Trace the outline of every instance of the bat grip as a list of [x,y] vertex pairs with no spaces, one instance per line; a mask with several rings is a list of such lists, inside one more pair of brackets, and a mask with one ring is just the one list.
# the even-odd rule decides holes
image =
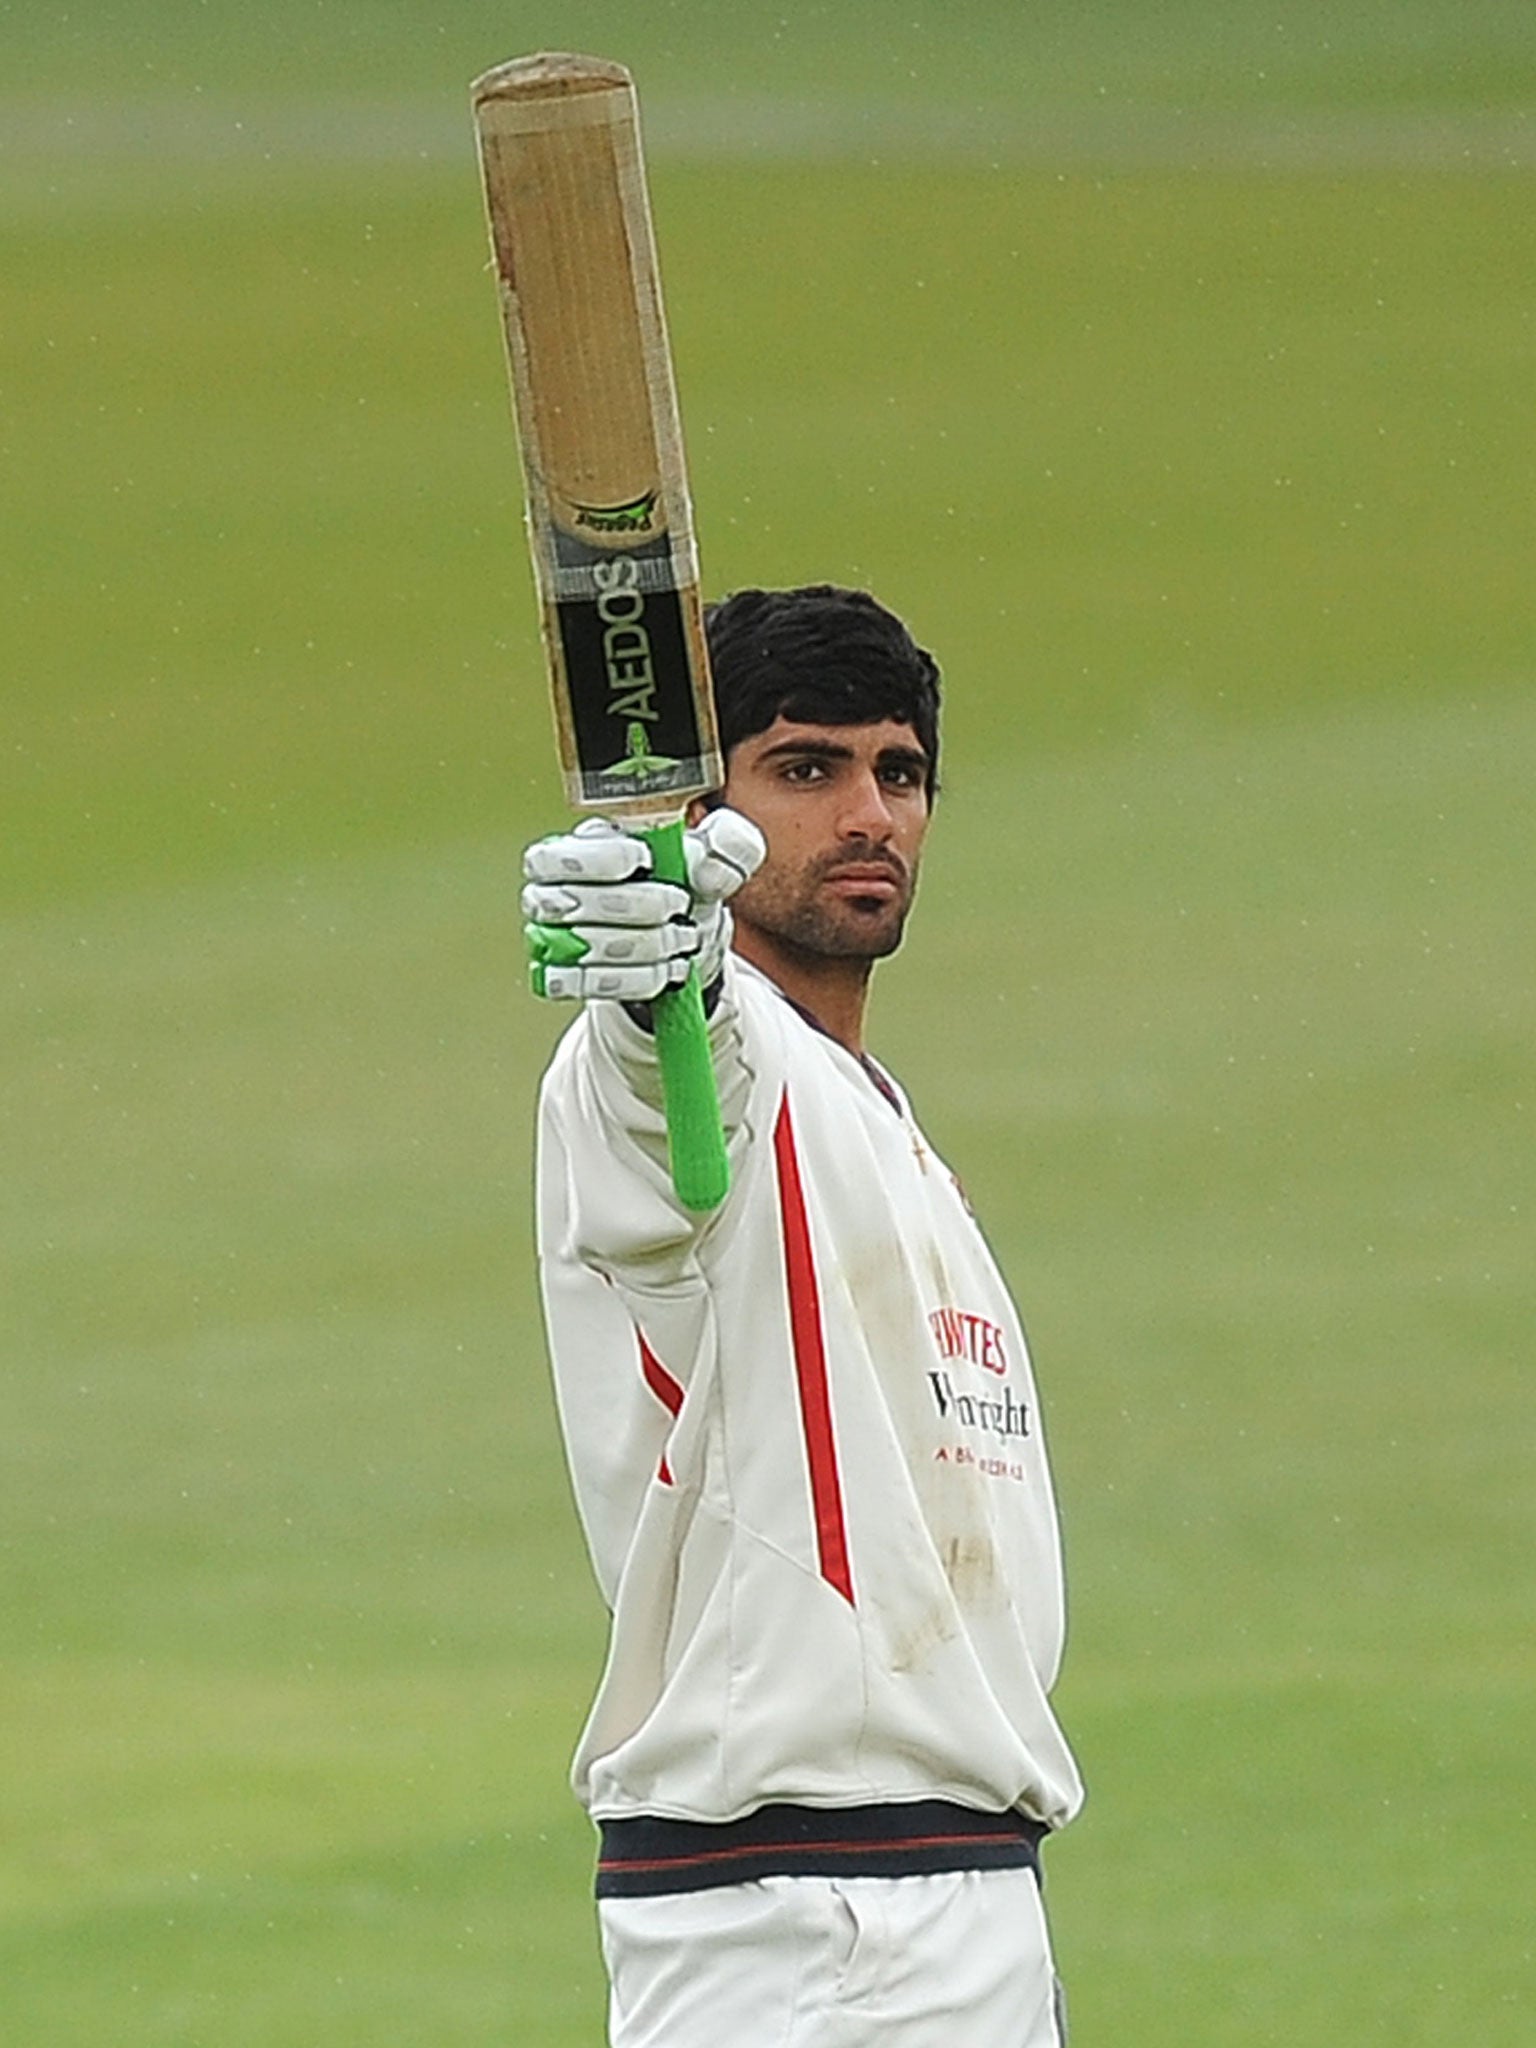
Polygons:
[[[696,969],[691,967],[685,984],[656,998],[652,1010],[668,1133],[670,1167],[675,1190],[684,1207],[697,1212],[711,1211],[723,1201],[729,1187],[729,1169],[701,988]],[[640,830],[637,835],[650,847],[655,877],[688,887],[682,818],[666,825]]]

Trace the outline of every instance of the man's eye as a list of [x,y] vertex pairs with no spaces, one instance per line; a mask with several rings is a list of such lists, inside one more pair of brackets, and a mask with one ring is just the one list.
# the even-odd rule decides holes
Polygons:
[[888,764],[882,771],[882,779],[891,786],[903,789],[913,789],[919,787],[922,780],[921,771],[913,764]]
[[824,764],[814,759],[787,763],[783,771],[785,779],[797,783],[808,783],[820,780],[825,774]]

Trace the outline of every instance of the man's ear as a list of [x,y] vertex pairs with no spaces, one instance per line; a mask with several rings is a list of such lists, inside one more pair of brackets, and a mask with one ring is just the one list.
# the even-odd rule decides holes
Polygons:
[[722,794],[712,791],[708,795],[692,799],[686,808],[685,821],[689,827],[695,826],[711,811],[720,807],[723,801]]

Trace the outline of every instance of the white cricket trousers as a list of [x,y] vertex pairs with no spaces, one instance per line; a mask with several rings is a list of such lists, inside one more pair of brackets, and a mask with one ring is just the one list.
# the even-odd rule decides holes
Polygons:
[[1036,1879],[1027,1868],[874,1878],[779,1877],[687,1893],[602,1899],[598,1923],[611,1989],[609,2021],[611,2048],[1062,2048],[1065,2036],[1048,1934]]

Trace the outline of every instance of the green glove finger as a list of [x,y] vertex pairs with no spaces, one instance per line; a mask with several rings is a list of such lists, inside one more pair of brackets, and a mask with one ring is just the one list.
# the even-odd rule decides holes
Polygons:
[[576,966],[591,952],[588,943],[569,927],[529,922],[524,928],[529,958],[534,966]]
[[565,927],[530,922],[523,927],[529,958],[531,988],[538,998],[547,996],[546,969],[551,966],[562,967],[577,965],[590,951],[589,944],[575,932]]

